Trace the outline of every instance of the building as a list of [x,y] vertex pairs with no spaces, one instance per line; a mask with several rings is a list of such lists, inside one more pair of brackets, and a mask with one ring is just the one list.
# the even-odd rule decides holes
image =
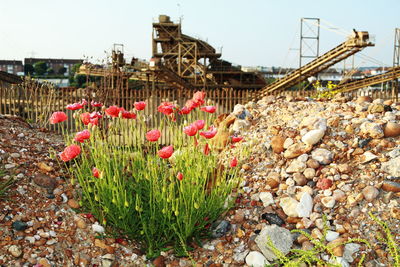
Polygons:
[[0,60],[0,71],[6,72],[10,74],[19,75],[24,75],[24,67],[21,60]]
[[29,64],[33,66],[35,63],[40,62],[44,62],[47,64],[47,68],[53,70],[55,74],[59,73],[60,69],[65,68],[66,70],[65,74],[64,72],[65,77],[69,75],[71,71],[73,66],[76,64],[82,64],[84,60],[80,59],[64,59],[44,58],[26,58],[25,57],[24,62],[25,65]]

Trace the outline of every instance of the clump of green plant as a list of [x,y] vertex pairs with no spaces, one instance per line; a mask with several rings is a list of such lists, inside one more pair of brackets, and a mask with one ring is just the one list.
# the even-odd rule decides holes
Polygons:
[[[321,239],[314,238],[308,233],[302,230],[295,229],[290,232],[299,233],[305,236],[314,246],[312,249],[308,250],[295,249],[291,249],[287,256],[274,246],[273,242],[269,238],[268,246],[278,258],[274,263],[267,266],[275,266],[275,264],[279,264],[285,267],[297,267],[303,263],[308,265],[306,266],[314,266],[317,264],[324,266],[340,267],[343,265],[337,263],[337,259],[332,250],[336,247],[355,242],[360,243],[364,243],[367,247],[371,247],[370,246],[369,242],[363,239],[356,238],[350,239],[344,242],[340,242],[328,244],[326,238],[328,227],[326,216],[323,216],[324,227]],[[331,262],[326,262],[320,258],[322,254],[328,254]],[[366,256],[363,254],[357,266],[363,266],[362,264]]]
[[[181,109],[171,102],[164,102],[158,107],[158,111],[165,114],[164,119],[155,129],[147,124],[145,117],[141,112],[145,106],[144,102],[135,103],[136,110],[129,112],[117,106],[112,106],[97,113],[79,112],[75,114],[77,124],[87,124],[87,128],[77,133],[73,141],[66,135],[67,147],[59,156],[63,161],[68,162],[71,175],[76,178],[82,191],[81,202],[84,208],[105,224],[110,225],[120,233],[140,242],[148,257],[156,257],[162,249],[173,246],[178,255],[187,255],[190,249],[188,245],[207,234],[212,225],[233,203],[232,195],[239,185],[241,180],[239,173],[238,160],[233,154],[227,162],[221,162],[219,154],[211,150],[211,143],[218,131],[211,125],[216,107],[207,106],[199,108],[204,102],[204,94],[198,94]],[[51,121],[55,123],[67,120],[66,114],[58,113],[53,114]],[[161,134],[167,134],[173,137],[170,145],[162,147]],[[76,103],[68,107],[75,109],[84,109],[84,103]],[[241,137],[235,137],[229,142],[241,142]],[[194,120],[200,117],[205,120]]]
[[311,98],[318,99],[331,99],[337,94],[341,91],[338,90],[334,90],[337,86],[338,85],[331,82],[333,81],[328,81],[328,82],[325,88],[322,86],[320,81],[315,81],[317,82],[313,83],[313,87],[317,90],[317,93]]
[[6,198],[8,190],[9,190],[14,183],[15,182],[13,178],[14,177],[10,177],[5,180],[6,181],[1,181],[4,179],[2,178],[6,176],[6,173],[4,169],[0,167],[0,199]]
[[389,251],[389,253],[393,259],[394,263],[394,266],[400,266],[400,244],[395,241],[395,239],[392,234],[390,229],[386,223],[382,221],[372,214],[372,212],[369,212],[369,216],[381,227],[383,232],[384,232],[385,236],[379,235],[377,237],[380,241],[386,244]]

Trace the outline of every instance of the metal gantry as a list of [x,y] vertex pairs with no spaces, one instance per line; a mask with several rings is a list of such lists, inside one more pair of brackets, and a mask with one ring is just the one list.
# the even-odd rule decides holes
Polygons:
[[299,61],[299,68],[303,67],[304,60],[309,59],[316,59],[319,55],[319,51],[320,29],[320,18],[301,18],[300,29],[300,38]]

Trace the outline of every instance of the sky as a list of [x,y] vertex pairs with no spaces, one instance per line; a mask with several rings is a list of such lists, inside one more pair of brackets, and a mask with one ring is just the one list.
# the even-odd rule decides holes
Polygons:
[[[69,0],[65,1],[49,0],[0,0],[0,59],[13,59],[22,60],[26,57],[65,58],[86,58],[95,63],[101,62],[110,52],[114,43],[123,43],[128,62],[132,56],[147,60],[151,59],[151,47],[152,25],[160,14],[169,15],[173,21],[182,21],[182,30],[184,34],[203,39],[223,54],[222,58],[235,64],[245,66],[268,66],[297,67],[299,63],[300,23],[302,17],[320,18],[322,25],[320,29],[320,55],[340,44],[353,29],[367,31],[374,36],[376,45],[363,49],[362,54],[354,58],[354,67],[388,65],[393,65],[394,35],[395,27],[400,28],[400,0],[318,0],[247,0],[204,0],[200,1],[178,0],[149,0],[145,1],[129,0]],[[337,66],[351,68],[353,59],[349,59]]]

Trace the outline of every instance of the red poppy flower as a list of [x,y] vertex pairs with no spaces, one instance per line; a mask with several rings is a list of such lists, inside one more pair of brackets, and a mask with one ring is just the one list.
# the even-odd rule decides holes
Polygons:
[[204,104],[205,92],[201,91],[196,91],[198,92],[195,92],[192,99],[199,105],[197,106],[200,106]]
[[182,181],[183,179],[183,174],[180,172],[178,172],[177,177],[178,180]]
[[70,104],[66,106],[66,109],[71,110],[76,110],[84,108],[82,107],[84,106],[80,103],[72,103],[74,104]]
[[236,167],[238,163],[238,161],[235,156],[231,161],[230,163],[230,167]]
[[105,113],[110,116],[113,117],[118,117],[120,112],[124,111],[124,108],[121,107],[121,108],[117,106],[110,106],[109,108],[105,109]]
[[205,107],[201,107],[201,111],[204,111],[210,113],[214,113],[216,111],[216,107],[214,106],[203,106]]
[[217,133],[217,129],[216,128],[212,128],[210,131],[206,131],[200,132],[200,135],[208,139],[210,139],[214,137]]
[[187,100],[186,105],[185,103],[185,107],[187,107],[190,111],[200,106],[196,101],[192,100]]
[[138,110],[144,110],[146,106],[146,103],[143,101],[139,101],[141,102],[135,102],[134,105],[135,109]]
[[190,113],[192,111],[187,107],[186,106],[182,108],[179,112],[180,115],[186,115]]
[[88,103],[86,99],[82,99],[81,104],[82,106],[86,106]]
[[233,136],[231,138],[232,143],[236,143],[242,141],[243,139],[243,137],[239,137]]
[[146,139],[149,141],[154,142],[158,140],[160,138],[161,134],[159,130],[155,129],[153,130],[152,130],[146,133]]
[[210,153],[210,148],[207,142],[206,145],[205,144],[203,152],[206,156],[207,155]]
[[99,178],[100,177],[100,173],[98,169],[95,167],[93,167],[92,172],[92,173],[95,178]]
[[91,102],[91,106],[94,107],[102,107],[103,104],[100,102],[95,102],[93,99]]
[[158,154],[161,158],[166,159],[172,156],[173,152],[174,152],[173,147],[174,146],[167,146],[163,147],[160,151],[159,149]]
[[102,118],[103,117],[101,113],[99,112],[95,112],[97,111],[90,113],[90,119],[98,118]]
[[197,128],[199,130],[203,129],[205,125],[205,121],[203,120],[196,120],[194,123],[194,124]]
[[81,143],[85,142],[83,141],[90,138],[90,134],[89,130],[86,129],[80,132],[76,133],[74,140],[79,142]]
[[192,136],[196,135],[197,131],[197,129],[196,125],[192,124],[186,127],[184,127],[184,130],[183,130],[185,134],[189,135],[187,136]]
[[82,121],[84,125],[88,125],[90,122],[91,118],[90,113],[86,112],[84,114],[83,112],[80,116],[81,120]]
[[136,119],[136,117],[137,117],[135,113],[131,112],[130,112],[123,110],[122,113],[122,117],[126,119]]
[[81,150],[80,146],[78,145],[71,145],[67,147],[66,147],[63,152],[60,153],[59,156],[61,159],[62,160],[65,162],[69,161],[75,158],[80,154]]
[[54,112],[51,116],[49,120],[51,124],[55,124],[57,123],[62,122],[68,119],[67,115],[63,112]]
[[166,115],[171,115],[173,112],[175,108],[174,104],[169,102],[165,102],[161,103],[157,110],[162,113]]

